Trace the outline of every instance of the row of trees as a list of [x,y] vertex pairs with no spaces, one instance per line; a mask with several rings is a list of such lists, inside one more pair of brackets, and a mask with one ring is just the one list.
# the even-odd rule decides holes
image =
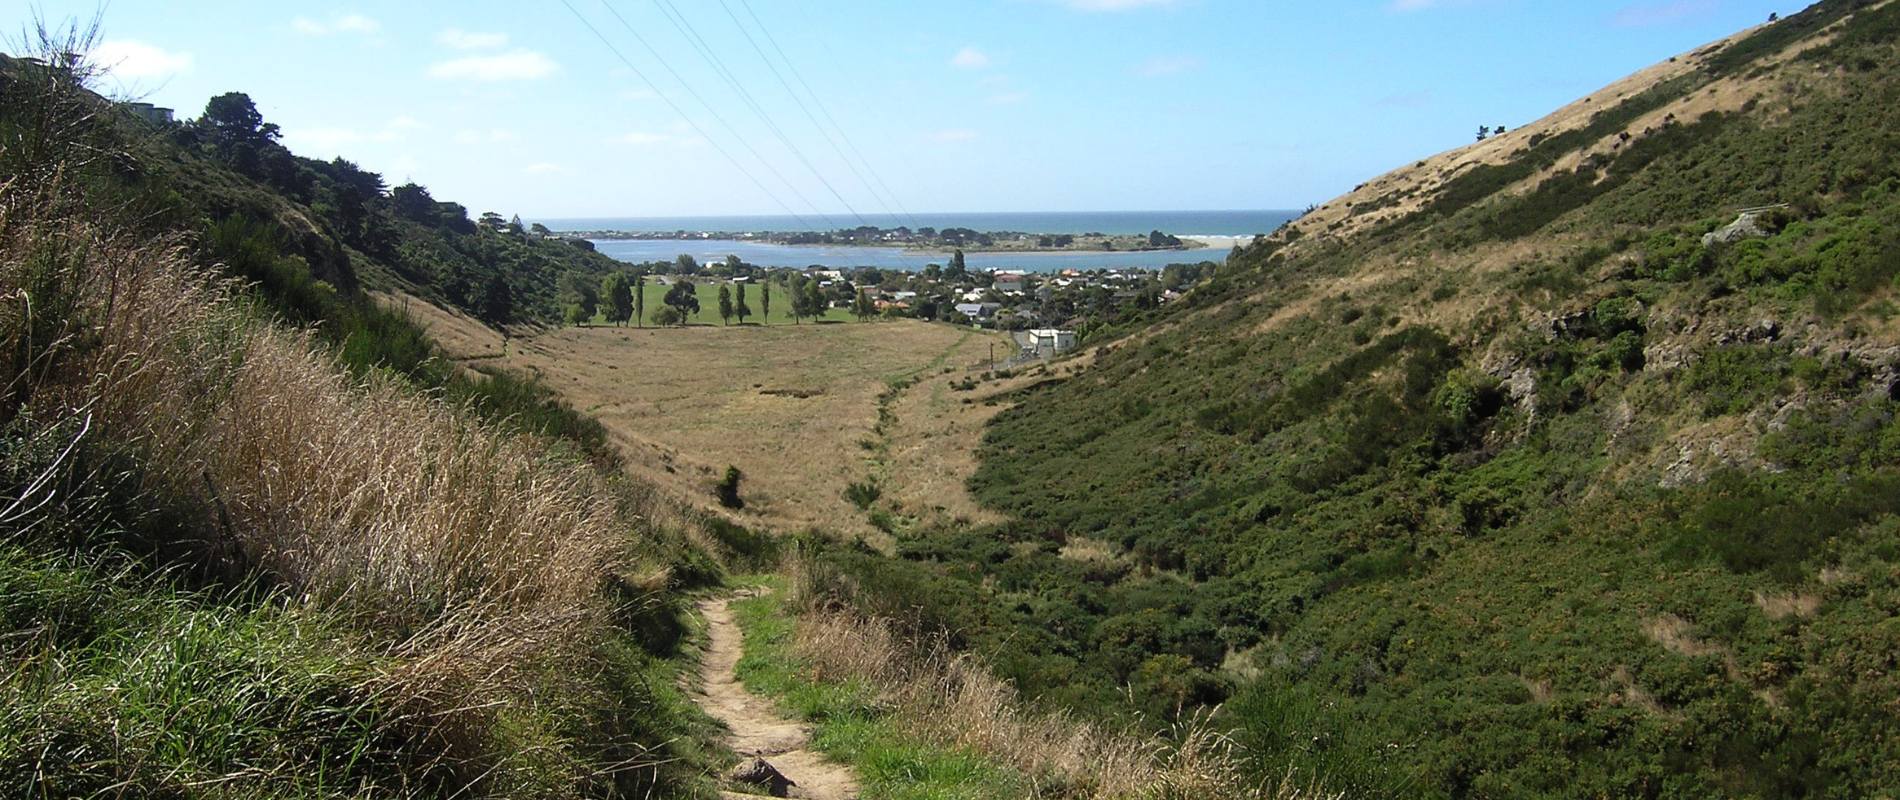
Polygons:
[[[642,324],[649,319],[645,307],[646,274],[617,272],[608,276],[596,287],[587,275],[573,274],[566,278],[564,288],[570,299],[565,315],[568,325],[590,324],[598,315],[611,325]],[[656,326],[683,325],[702,312],[697,285],[684,278],[673,281],[650,319]],[[796,325],[805,319],[823,317],[831,304],[818,280],[795,277],[785,288],[791,297],[790,311]],[[717,312],[723,323],[729,325],[736,319],[742,326],[754,313],[747,296],[749,283],[739,282],[719,285],[717,292]],[[850,307],[852,314],[862,321],[876,316],[879,310],[864,290],[856,290]],[[770,319],[773,281],[758,284],[762,315]]]

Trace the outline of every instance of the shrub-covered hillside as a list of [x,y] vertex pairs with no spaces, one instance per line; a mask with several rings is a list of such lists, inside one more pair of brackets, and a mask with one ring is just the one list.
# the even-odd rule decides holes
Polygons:
[[[0,63],[0,785],[32,797],[708,797],[719,760],[707,721],[678,690],[686,589],[718,582],[735,528],[715,524],[619,474],[601,431],[528,378],[464,373],[442,363],[414,323],[373,303],[362,287],[380,266],[447,274],[460,266],[514,276],[507,257],[568,259],[567,245],[412,220],[362,172],[289,158],[259,122],[154,130],[88,90],[83,38],[46,47],[47,60]],[[339,228],[351,180],[365,193],[355,228]],[[378,225],[397,260],[378,262],[361,249]]]
[[1092,368],[1027,390],[991,427],[973,490],[1016,520],[988,531],[922,533],[901,543],[902,561],[845,553],[863,599],[957,631],[1035,697],[1080,708],[1142,710],[1152,721],[1216,705],[1269,776],[1292,768],[1376,797],[1874,797],[1900,784],[1900,228],[1900,4],[1831,0],[1673,61],[1537,124],[1383,177],[1236,255],[1217,277],[1134,335],[1105,344]]

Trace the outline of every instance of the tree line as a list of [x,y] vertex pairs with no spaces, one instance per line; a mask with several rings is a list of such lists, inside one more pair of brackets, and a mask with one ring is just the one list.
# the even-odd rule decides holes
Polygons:
[[[649,314],[646,308],[647,271],[637,269],[611,273],[597,282],[590,273],[571,273],[564,278],[563,289],[568,301],[564,314],[566,324],[578,326],[591,324],[598,318],[610,325],[645,327],[649,322],[657,327],[686,326],[703,312],[698,285],[683,275],[673,277],[658,306]],[[790,299],[789,312],[795,324],[823,318],[832,306],[834,296],[816,279],[795,274],[783,282],[767,277],[755,284],[743,280],[719,284],[713,310],[724,324],[744,324],[755,315],[748,293],[750,287],[757,287],[760,324],[770,324],[774,286]],[[841,299],[848,296],[850,312],[861,321],[877,316],[878,310],[866,291],[844,284]]]

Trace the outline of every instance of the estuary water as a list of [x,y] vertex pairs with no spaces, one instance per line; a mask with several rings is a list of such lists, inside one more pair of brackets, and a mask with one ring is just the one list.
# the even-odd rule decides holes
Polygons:
[[[1049,273],[1066,269],[1160,268],[1169,264],[1224,260],[1233,238],[1267,233],[1299,215],[1296,211],[1266,211],[967,213],[936,213],[905,217],[867,215],[864,223],[885,228],[905,226],[945,228],[960,227],[987,232],[1142,234],[1156,229],[1185,238],[1208,236],[1215,246],[1187,251],[1019,253],[966,253],[966,264],[973,270],[1016,269]],[[780,245],[732,239],[676,240],[596,240],[601,253],[631,263],[673,260],[685,253],[702,262],[723,260],[734,254],[747,263],[769,267],[877,267],[917,271],[930,264],[947,264],[950,253],[886,247],[812,245]],[[741,217],[608,218],[540,220],[556,231],[699,232],[790,232],[848,227],[858,220],[831,226],[782,216]]]

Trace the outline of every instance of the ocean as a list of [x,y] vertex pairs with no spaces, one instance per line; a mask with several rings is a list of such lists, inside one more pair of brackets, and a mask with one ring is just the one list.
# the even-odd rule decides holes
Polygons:
[[[1179,236],[1242,237],[1267,233],[1299,215],[1293,211],[957,213],[917,214],[915,227],[961,227],[987,232],[1142,234],[1156,229]],[[913,271],[948,262],[950,253],[883,247],[812,245],[791,246],[725,239],[700,240],[597,240],[596,245],[604,255],[632,263],[670,261],[685,253],[704,263],[736,256],[748,263],[769,267],[875,267]],[[975,270],[1017,269],[1044,273],[1072,269],[1160,268],[1169,264],[1224,260],[1228,253],[1225,245],[1186,251],[1013,253],[966,253],[966,265]],[[786,232],[836,229],[844,224],[829,225],[782,216],[719,216],[711,217],[556,219],[538,221],[557,231],[696,232]],[[909,220],[886,215],[866,216],[865,223],[886,229],[911,224]]]
[[809,216],[799,219],[787,216],[730,216],[551,219],[536,220],[556,231],[595,230],[660,233],[683,231],[724,232],[790,232],[838,230],[866,224],[882,228],[911,227],[968,228],[983,232],[1006,231],[1058,234],[1064,233],[1145,234],[1153,230],[1184,236],[1245,236],[1269,233],[1300,214],[1294,211],[1276,210],[1245,211],[1135,211],[1089,212],[919,213],[912,216],[865,214],[861,224],[857,217],[833,215],[828,221]]

